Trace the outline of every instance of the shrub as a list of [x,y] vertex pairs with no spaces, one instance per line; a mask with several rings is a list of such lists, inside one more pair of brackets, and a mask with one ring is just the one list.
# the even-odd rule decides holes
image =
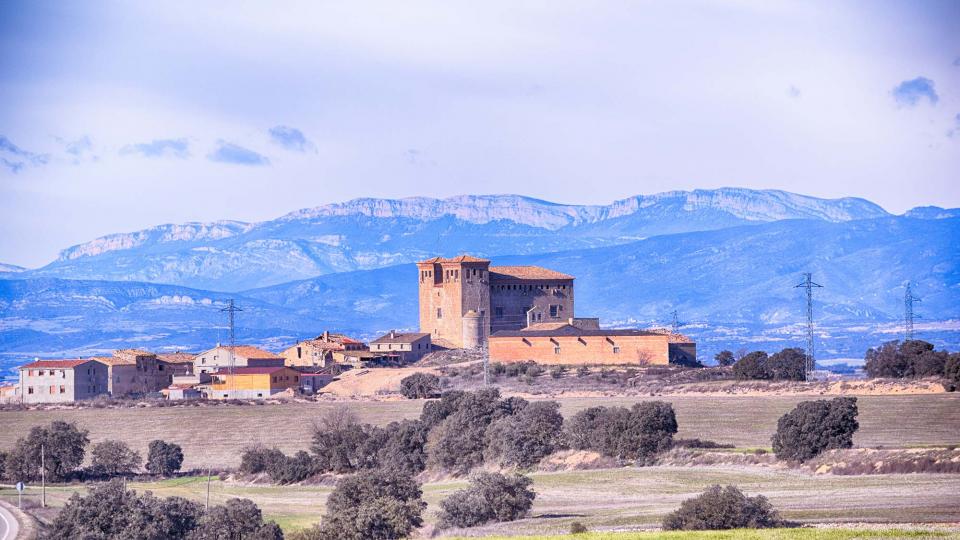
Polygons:
[[362,464],[369,461],[369,456],[365,454],[364,450],[369,448],[366,444],[370,436],[370,429],[359,423],[353,413],[344,407],[337,407],[322,415],[314,427],[313,440],[311,447],[312,452],[316,455],[318,470],[339,473],[349,473],[361,468]]
[[946,386],[949,391],[957,391],[960,387],[960,353],[954,353],[950,355],[945,363],[944,374],[947,383]]
[[[483,463],[487,427],[496,420],[519,412],[526,404],[525,400],[514,398],[501,401],[499,391],[495,388],[488,388],[472,393],[464,392],[455,397],[451,397],[449,405],[444,405],[442,397],[440,410],[429,412],[430,417],[450,409],[449,413],[431,433],[430,461],[441,468],[456,474],[464,474],[474,467]],[[424,415],[428,415],[427,407],[424,407]]]
[[724,350],[717,353],[714,358],[718,366],[724,367],[731,366],[736,362],[733,352],[728,350]]
[[710,449],[736,448],[734,444],[723,443],[719,443],[712,441],[695,438],[693,439],[673,439],[672,447],[679,448]]
[[417,399],[434,397],[439,395],[440,385],[440,380],[437,375],[430,373],[415,373],[401,380],[400,387],[400,391],[402,395],[410,399]]
[[736,378],[741,380],[758,379],[769,379],[771,376],[767,365],[768,359],[767,353],[763,351],[755,351],[748,354],[736,362],[733,367],[733,371]]
[[528,487],[533,483],[530,478],[520,475],[508,476],[496,473],[483,472],[472,477],[468,488],[455,492],[440,503],[441,508],[438,526],[442,528],[455,527],[471,527],[486,523],[511,521],[521,518],[529,512],[536,494]]
[[587,527],[578,521],[573,521],[570,526],[570,534],[583,534],[588,532]]
[[176,444],[167,442],[160,440],[154,440],[149,443],[146,467],[147,471],[153,474],[157,474],[163,476],[169,476],[180,470],[184,458],[181,447]]
[[189,535],[190,540],[249,539],[256,540],[283,540],[283,533],[277,524],[273,522],[264,522],[261,511],[252,500],[239,499],[229,499],[224,505],[212,507],[208,514],[204,515],[196,528]]
[[277,484],[289,484],[303,481],[318,472],[316,461],[313,456],[306,452],[301,450],[293,456],[287,456],[281,453],[268,464],[266,471],[269,475],[272,481]]
[[748,497],[734,486],[723,487],[716,485],[711,487],[699,496],[683,501],[679,509],[667,515],[662,524],[664,530],[718,530],[744,528],[769,528],[783,525],[783,521],[764,496]]
[[5,472],[6,474],[6,464],[8,456],[8,453],[0,449],[0,479],[7,478]]
[[566,429],[567,440],[572,448],[593,450],[608,456],[623,459],[636,459],[646,462],[658,452],[671,448],[673,435],[677,432],[677,425],[674,411],[669,403],[654,401],[636,403],[630,410],[620,407],[597,407],[589,408],[578,413],[569,420]]
[[556,366],[551,369],[549,373],[552,379],[557,379],[562,378],[565,374],[567,372],[567,368],[563,366]]
[[107,440],[94,445],[91,453],[92,457],[91,468],[98,474],[109,476],[128,475],[139,469],[142,463],[142,458],[140,454],[134,451],[123,441]]
[[590,370],[588,367],[584,366],[579,366],[576,373],[578,377],[582,378],[590,375]]
[[419,485],[411,476],[382,471],[361,472],[341,479],[327,501],[327,512],[319,526],[314,528],[312,538],[355,540],[397,539],[405,537],[422,524],[422,513],[427,504],[421,500],[422,492]]
[[559,412],[558,402],[538,402],[527,405],[515,414],[502,418],[491,424],[486,433],[487,457],[499,459],[500,464],[506,466],[515,465],[522,468],[527,468],[537,464],[541,459],[562,447],[562,432],[563,418]]
[[807,356],[804,350],[799,348],[786,348],[769,357],[767,364],[767,368],[770,378],[776,380],[787,380],[802,381],[806,379],[805,367],[806,369]]
[[246,474],[256,474],[268,471],[274,462],[281,460],[286,456],[278,449],[258,445],[244,449],[241,455],[241,462],[239,467],[239,471]]
[[778,421],[777,431],[772,438],[773,449],[779,459],[787,459],[799,461],[805,461],[829,449],[852,447],[853,436],[859,426],[856,419],[858,412],[855,397],[840,397],[830,400],[822,400],[801,402],[790,412],[781,417]]
[[154,497],[150,493],[138,494],[132,490],[124,491],[121,481],[115,480],[104,484],[93,486],[85,497],[75,492],[46,530],[46,538],[53,540],[83,538],[134,538],[146,540],[162,540],[174,538],[184,538],[196,528],[203,514],[203,508],[198,504],[179,497],[174,497],[163,499]]
[[426,447],[429,431],[424,423],[418,420],[407,420],[400,422],[393,422],[383,429],[386,435],[385,440],[378,449],[376,456],[377,466],[389,470],[414,475],[425,470],[427,461]]

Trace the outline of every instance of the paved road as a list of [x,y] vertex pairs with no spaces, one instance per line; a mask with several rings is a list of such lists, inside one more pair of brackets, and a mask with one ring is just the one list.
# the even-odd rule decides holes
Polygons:
[[15,540],[17,537],[19,528],[18,523],[14,515],[10,512],[2,505],[0,505],[0,540]]

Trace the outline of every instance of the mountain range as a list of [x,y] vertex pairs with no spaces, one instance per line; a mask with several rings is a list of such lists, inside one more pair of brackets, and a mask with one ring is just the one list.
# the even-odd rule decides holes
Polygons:
[[782,192],[728,189],[639,196],[605,206],[562,205],[516,196],[468,196],[442,200],[420,198],[395,201],[365,199],[294,212],[275,220],[256,224],[223,221],[209,224],[166,225],[130,234],[113,235],[65,250],[57,261],[40,269],[0,268],[0,363],[14,364],[25,357],[55,354],[93,354],[128,345],[159,350],[200,350],[226,338],[223,304],[231,297],[245,310],[237,315],[237,338],[276,350],[329,328],[368,339],[391,328],[410,329],[417,327],[416,270],[410,262],[431,256],[470,253],[494,258],[494,264],[535,264],[576,275],[576,315],[599,316],[604,324],[633,327],[668,324],[675,310],[683,331],[695,338],[705,359],[721,348],[802,346],[805,316],[802,289],[795,288],[806,271],[823,287],[814,293],[819,346],[824,358],[861,358],[866,347],[900,336],[904,283],[909,280],[920,298],[918,329],[926,340],[957,349],[960,334],[960,211],[926,206],[896,217],[863,199],[824,200]]

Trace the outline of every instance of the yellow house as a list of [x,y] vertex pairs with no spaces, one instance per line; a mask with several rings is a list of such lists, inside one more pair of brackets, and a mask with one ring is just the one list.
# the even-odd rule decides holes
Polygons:
[[289,389],[297,390],[300,385],[300,373],[288,367],[236,367],[231,371],[227,369],[220,370],[212,374],[212,380],[209,386],[208,397],[214,399],[249,399],[266,398]]

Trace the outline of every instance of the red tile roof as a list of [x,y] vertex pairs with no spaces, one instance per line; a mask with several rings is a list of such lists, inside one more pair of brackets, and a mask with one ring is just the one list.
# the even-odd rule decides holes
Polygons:
[[[277,366],[273,367],[236,367],[232,370],[234,375],[254,375],[271,374],[278,371],[283,370],[288,368],[284,366]],[[221,369],[213,373],[213,375],[230,375],[230,370]]]
[[407,333],[395,332],[389,332],[373,341],[372,343],[411,343],[430,335],[429,333],[415,333],[411,332]]
[[[265,358],[283,358],[275,354],[253,346],[235,346],[233,349],[234,354],[246,358],[262,359]],[[228,350],[232,348],[228,346],[219,347]]]
[[64,369],[72,369],[88,362],[94,361],[94,359],[71,359],[69,360],[38,360],[20,367],[19,369],[43,369],[47,368]]
[[165,362],[170,363],[194,363],[195,355],[188,353],[180,352],[175,353],[163,354],[158,355],[159,359]]
[[536,266],[491,266],[489,270],[491,282],[501,279],[519,279],[542,280],[574,280],[573,276],[545,268]]
[[462,255],[452,258],[434,257],[420,262],[417,264],[446,263],[489,263],[490,260],[467,255]]

